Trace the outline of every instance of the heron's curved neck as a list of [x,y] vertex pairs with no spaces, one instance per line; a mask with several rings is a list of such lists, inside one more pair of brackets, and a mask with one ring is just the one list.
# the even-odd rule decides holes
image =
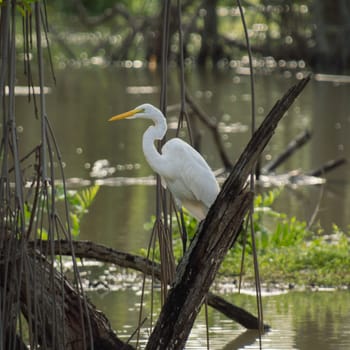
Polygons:
[[143,151],[148,162],[152,169],[161,175],[163,173],[162,169],[164,164],[163,156],[158,151],[154,143],[155,140],[161,140],[164,136],[167,130],[166,120],[163,116],[159,116],[152,119],[155,124],[149,127],[146,131],[143,136]]

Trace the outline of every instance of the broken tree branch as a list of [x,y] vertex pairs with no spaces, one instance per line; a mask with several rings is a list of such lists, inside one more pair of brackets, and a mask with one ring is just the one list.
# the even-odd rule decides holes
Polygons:
[[340,157],[342,158],[334,159],[336,160],[331,160],[327,162],[323,165],[322,166],[307,173],[307,175],[312,176],[318,177],[322,176],[328,172],[346,163],[347,162],[346,158]]
[[[259,330],[259,320],[254,316],[250,313],[243,309],[235,305],[228,302],[224,299],[214,294],[209,292],[207,295],[207,301],[209,305],[222,313],[227,317],[234,320],[241,325],[247,329],[255,330]],[[264,324],[264,330],[266,331],[270,329],[270,325]]]
[[306,130],[301,133],[294,138],[287,146],[285,150],[273,160],[263,167],[263,173],[268,173],[272,172],[279,166],[289,158],[295,151],[301,147],[311,139],[311,132],[308,130]]

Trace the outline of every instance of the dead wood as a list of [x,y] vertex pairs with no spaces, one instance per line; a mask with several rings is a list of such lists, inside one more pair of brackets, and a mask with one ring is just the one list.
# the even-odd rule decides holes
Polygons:
[[346,158],[340,157],[342,158],[334,159],[336,160],[331,160],[322,165],[322,166],[307,173],[307,175],[312,176],[318,177],[323,176],[327,173],[344,164],[347,162]]
[[306,130],[301,133],[294,138],[287,146],[285,150],[272,161],[271,161],[263,167],[262,171],[265,173],[273,172],[276,168],[282,164],[301,147],[308,142],[311,138],[311,134],[309,130]]
[[[214,294],[209,292],[207,295],[207,300],[208,304],[225,315],[227,317],[234,320],[245,328],[250,329],[259,330],[259,320],[254,316],[250,313],[243,309],[235,305],[228,302],[222,298]],[[270,326],[265,324],[263,329],[266,331],[270,329]]]
[[[114,264],[124,268],[129,268],[143,273],[149,276],[153,276],[160,281],[161,277],[160,264],[143,257],[124,252],[89,241],[75,241],[71,243],[67,241],[61,240],[59,242],[55,242],[54,247],[56,247],[56,253],[62,255],[72,255],[72,248],[74,249],[75,257],[83,259],[93,259],[102,262]],[[207,304],[223,314],[227,317],[248,329],[258,329],[259,326],[257,317],[243,309],[233,304],[228,302],[221,297],[212,293],[208,293],[207,298]],[[44,251],[49,242],[40,242],[44,249]],[[30,242],[31,247],[35,247],[35,242]],[[265,325],[265,329],[269,329],[269,325]]]
[[[19,298],[20,309],[33,333],[36,337],[30,340],[31,346],[48,349],[83,350],[92,348],[96,349],[131,350],[133,347],[121,341],[111,327],[107,318],[90,303],[83,295],[78,293],[68,280],[56,269],[51,262],[35,249],[35,242],[28,242],[29,250],[25,258],[26,262],[22,269],[23,277],[20,285]],[[12,278],[6,279],[0,278],[0,288],[14,290],[14,283],[18,283],[16,274],[20,271],[18,264],[22,264],[18,258],[6,266]],[[44,332],[34,333],[35,329],[44,329]],[[48,247],[54,242],[46,241],[46,246]],[[4,265],[0,263],[0,270],[5,269]],[[35,304],[35,311],[31,308]],[[0,277],[5,275],[1,272]]]
[[253,169],[262,151],[272,136],[279,121],[311,78],[307,77],[294,86],[277,102],[268,115],[254,134],[234,167],[206,218],[199,227],[198,231],[189,248],[178,267],[175,282],[169,292],[148,343],[145,349],[183,349],[194,322],[201,307],[223,259],[237,236],[241,224],[251,204],[253,197],[252,193],[244,189],[248,176]]

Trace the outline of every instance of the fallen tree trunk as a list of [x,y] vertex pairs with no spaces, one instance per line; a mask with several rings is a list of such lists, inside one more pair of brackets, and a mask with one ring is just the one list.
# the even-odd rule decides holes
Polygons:
[[302,80],[285,94],[281,100],[277,102],[271,111],[254,134],[233,169],[206,218],[199,227],[196,235],[178,267],[175,281],[167,296],[159,317],[146,347],[147,350],[155,349],[183,349],[194,322],[198,314],[223,259],[237,236],[241,224],[251,204],[253,197],[252,193],[244,189],[248,176],[253,169],[262,151],[272,136],[279,121],[308,82],[309,77]]
[[[64,240],[60,240],[54,244],[56,254],[63,255],[72,255],[72,248],[73,248],[75,256],[82,259],[93,259],[102,262],[114,264],[124,268],[130,268],[143,273],[149,276],[153,276],[159,280],[161,279],[160,264],[153,262],[146,258],[128,253],[119,251],[109,247],[89,241],[77,241],[69,242]],[[221,297],[212,293],[208,293],[207,298],[207,304],[223,314],[227,317],[248,329],[258,329],[259,327],[258,319],[254,315],[239,307],[228,302]],[[47,245],[51,244],[48,242],[40,242],[40,243],[45,251]],[[35,246],[35,242],[33,241],[28,243],[33,247]],[[269,325],[265,325],[264,328],[268,329]],[[171,281],[164,281],[168,283]]]

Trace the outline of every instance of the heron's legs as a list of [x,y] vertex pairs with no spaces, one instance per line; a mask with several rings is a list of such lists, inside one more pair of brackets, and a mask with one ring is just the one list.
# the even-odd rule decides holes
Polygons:
[[183,248],[183,254],[184,256],[187,246],[187,237],[188,237],[187,233],[186,226],[185,222],[182,207],[180,210],[181,226],[181,236]]

